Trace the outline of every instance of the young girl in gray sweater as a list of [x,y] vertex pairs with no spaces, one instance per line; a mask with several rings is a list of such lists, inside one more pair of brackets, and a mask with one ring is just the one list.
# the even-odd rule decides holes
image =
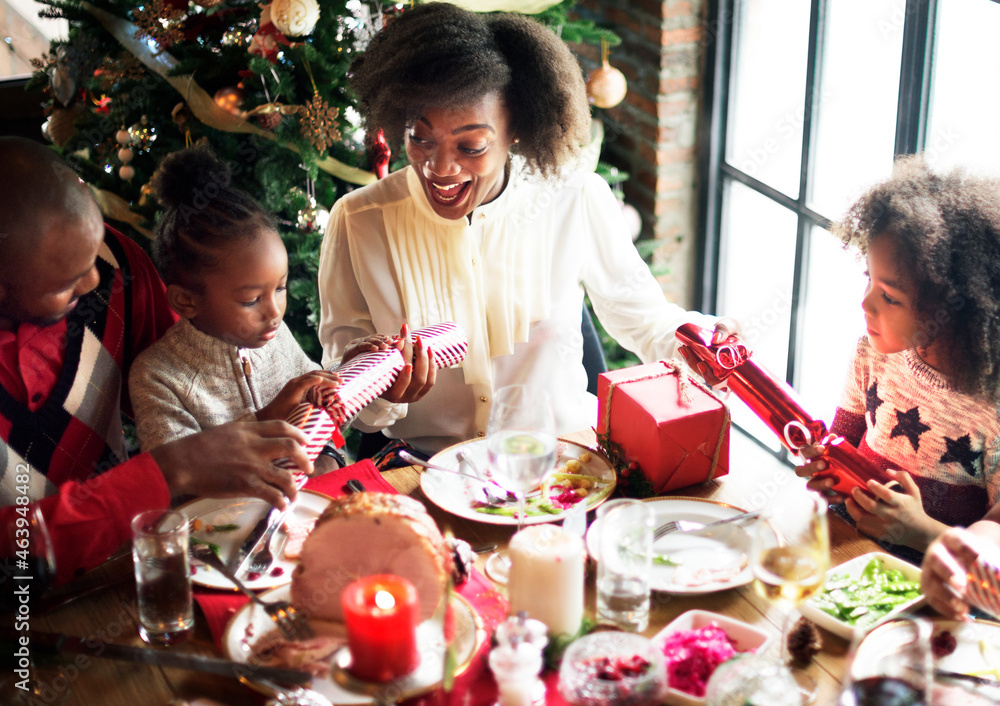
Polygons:
[[228,421],[284,419],[314,385],[336,386],[337,376],[308,359],[284,322],[289,259],[273,218],[247,194],[231,187],[229,168],[206,148],[197,147],[167,156],[152,179],[153,189],[167,211],[158,225],[153,257],[166,284],[168,301],[181,320],[136,359],[128,378],[140,447],[145,452],[169,441]]

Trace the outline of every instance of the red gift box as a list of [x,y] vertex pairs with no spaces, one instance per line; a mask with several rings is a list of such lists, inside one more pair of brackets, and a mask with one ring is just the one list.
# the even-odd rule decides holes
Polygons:
[[[629,468],[628,474],[639,472],[648,481],[647,492],[658,494],[674,489],[704,482],[728,473],[730,416],[728,408],[701,382],[688,375],[678,363],[665,360],[654,363],[601,373],[598,382],[599,411],[597,433],[608,455]],[[623,486],[641,493],[643,485],[630,478]]]

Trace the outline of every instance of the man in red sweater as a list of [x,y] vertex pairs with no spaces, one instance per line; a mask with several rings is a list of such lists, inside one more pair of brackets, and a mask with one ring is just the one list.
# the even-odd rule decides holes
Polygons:
[[130,519],[143,510],[169,507],[171,495],[190,494],[218,497],[255,496],[281,507],[296,494],[291,472],[274,466],[270,461],[290,456],[302,470],[313,471],[302,447],[305,437],[285,422],[233,423],[180,439],[131,458],[126,457],[120,419],[129,367],[136,356],[176,320],[166,301],[164,287],[148,257],[135,243],[103,225],[100,211],[90,189],[46,147],[18,138],[0,138],[0,192],[4,201],[0,211],[0,520],[7,533],[34,503],[42,508],[56,552],[57,582],[63,582],[103,561],[130,536]]

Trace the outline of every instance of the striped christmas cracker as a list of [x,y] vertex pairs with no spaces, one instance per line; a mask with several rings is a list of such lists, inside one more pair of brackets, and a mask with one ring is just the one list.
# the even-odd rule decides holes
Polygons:
[[[337,398],[331,414],[340,424],[344,424],[392,385],[405,364],[401,354],[394,349],[366,353],[353,358],[334,370],[341,377],[341,384],[333,393]],[[462,363],[468,350],[468,341],[463,331],[453,322],[445,322],[413,331],[409,334],[412,342],[419,336],[425,346],[433,351],[435,361],[438,367],[449,367]]]
[[[330,388],[313,387],[307,394],[308,401],[303,402],[296,406],[286,419],[288,423],[302,430],[307,440],[305,451],[311,462],[315,461],[323,447],[332,439],[335,446],[340,447],[344,444],[339,428],[325,407],[314,403],[319,396],[313,392]],[[284,458],[273,462],[278,467],[294,470],[296,465],[288,458]],[[306,474],[295,474],[303,476],[302,482],[305,483]],[[296,477],[297,486],[301,486]]]
[[[307,438],[306,453],[313,462],[331,437],[338,448],[344,445],[339,429],[371,402],[392,386],[405,363],[400,352],[393,348],[385,351],[374,351],[359,355],[335,369],[341,381],[336,388],[316,386],[307,391],[306,400],[292,411],[286,421],[304,432]],[[468,350],[468,341],[463,331],[453,322],[445,322],[410,332],[412,342],[419,336],[425,346],[433,351],[436,364],[440,367],[449,367],[462,363]],[[275,465],[294,470],[294,464],[286,458],[275,461]]]
[[[994,616],[1000,617],[1000,568],[989,558],[980,555],[969,569],[967,576],[966,597],[969,604]],[[992,560],[1000,558],[1000,554],[993,553]]]

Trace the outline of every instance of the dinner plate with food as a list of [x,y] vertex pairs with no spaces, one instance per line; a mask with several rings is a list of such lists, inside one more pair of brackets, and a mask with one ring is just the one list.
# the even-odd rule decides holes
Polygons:
[[459,594],[446,590],[449,578],[462,577],[462,567],[458,566],[454,548],[445,538],[420,502],[403,495],[360,493],[333,500],[303,544],[300,559],[289,584],[261,594],[263,601],[289,600],[299,614],[306,615],[315,637],[301,641],[284,639],[267,613],[257,603],[247,603],[232,616],[221,644],[227,657],[237,662],[305,670],[313,674],[312,688],[337,704],[372,703],[371,688],[352,688],[358,681],[346,678],[341,659],[347,644],[342,597],[346,588],[357,579],[387,574],[405,579],[416,589],[419,621],[415,641],[420,658],[416,669],[388,684],[397,699],[410,698],[437,688],[442,682],[446,647],[444,625],[445,601],[451,610],[451,643],[457,674],[465,670],[487,638],[484,624],[472,605]]
[[[666,534],[655,541],[653,563],[650,579],[651,588],[659,591],[682,594],[703,594],[739,587],[750,583],[754,578],[749,563],[753,519],[742,522],[735,522],[695,531],[676,531]],[[704,525],[745,513],[743,509],[730,505],[704,499],[687,497],[657,497],[645,500],[654,508],[656,528],[673,521],[684,521]],[[600,518],[589,527],[586,539],[588,551],[592,557],[597,558],[597,537],[600,531]],[[773,541],[776,546],[779,541],[775,534]]]
[[[200,498],[181,505],[178,509],[184,512],[189,521],[189,536],[191,545],[208,545],[225,563],[237,552],[242,542],[260,519],[266,515],[271,506],[262,500]],[[300,490],[291,510],[286,516],[282,527],[275,532],[270,541],[274,560],[270,568],[258,576],[249,575],[241,578],[248,587],[255,590],[271,588],[288,584],[291,580],[291,574],[297,563],[298,553],[307,534],[331,501],[329,496],[307,490]],[[236,590],[232,583],[217,571],[196,561],[192,565],[192,582],[203,587]]]
[[[517,500],[512,492],[503,498],[504,479],[491,473],[486,439],[478,439],[460,443],[443,450],[430,459],[431,464],[467,475],[459,475],[429,468],[421,474],[421,490],[429,500],[447,512],[471,520],[500,525],[517,525]],[[603,454],[576,443],[559,439],[556,464],[546,475],[541,484],[526,495],[526,525],[560,521],[582,502],[588,510],[596,508],[608,498],[616,486],[616,472]],[[483,490],[483,482],[474,478],[477,474],[486,478],[492,488],[500,491],[500,501],[488,499]]]

